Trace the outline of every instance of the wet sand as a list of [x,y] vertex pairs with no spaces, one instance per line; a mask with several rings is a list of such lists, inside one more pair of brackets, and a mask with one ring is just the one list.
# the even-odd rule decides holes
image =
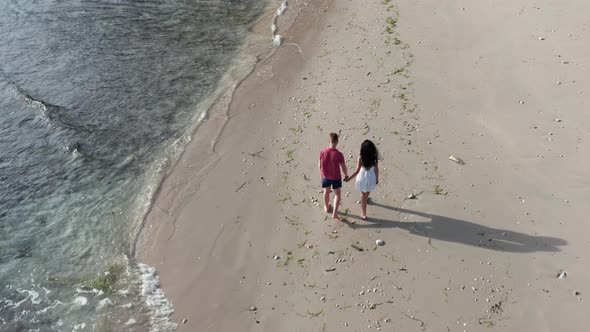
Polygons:
[[[590,6],[581,0],[568,4],[542,1],[535,4],[470,2],[404,1],[319,1],[306,6],[288,31],[278,31],[287,38],[274,55],[260,62],[225,107],[214,108],[163,183],[145,225],[137,256],[159,270],[163,289],[176,307],[174,317],[181,331],[371,331],[377,329],[388,331],[584,331],[590,320],[587,316],[589,225],[584,221],[590,210],[584,199],[590,195],[588,144],[590,119],[585,113],[589,80],[590,50],[585,16]],[[345,154],[349,168],[354,168],[361,141],[371,138],[382,154],[380,183],[368,208],[369,220],[362,221],[353,182],[343,185],[342,223],[323,213],[317,158],[331,131],[341,132],[340,150]],[[561,271],[567,271],[566,278],[556,278]]]

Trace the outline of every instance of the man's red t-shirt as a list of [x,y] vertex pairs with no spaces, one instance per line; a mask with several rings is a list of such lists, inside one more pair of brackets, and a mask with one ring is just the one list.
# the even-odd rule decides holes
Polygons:
[[320,167],[321,177],[330,180],[341,180],[340,165],[344,163],[344,157],[341,152],[334,148],[326,148],[320,151]]

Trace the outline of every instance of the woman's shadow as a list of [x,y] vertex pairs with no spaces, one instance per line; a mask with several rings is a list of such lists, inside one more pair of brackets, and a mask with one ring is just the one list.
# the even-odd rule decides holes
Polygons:
[[520,253],[545,251],[550,252],[556,252],[560,251],[559,247],[568,244],[565,240],[552,237],[530,235],[513,231],[493,228],[462,220],[400,208],[384,205],[373,201],[370,205],[398,212],[422,217],[431,220],[422,222],[404,222],[382,219],[368,218],[364,224],[352,223],[347,220],[343,221],[353,229],[364,228],[397,228],[404,229],[413,234],[427,238],[450,242],[461,243],[467,245],[486,248],[499,251]]

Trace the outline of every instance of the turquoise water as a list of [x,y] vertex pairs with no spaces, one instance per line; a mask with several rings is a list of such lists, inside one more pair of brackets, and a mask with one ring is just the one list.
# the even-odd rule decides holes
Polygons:
[[130,254],[139,224],[163,171],[181,147],[184,139],[203,109],[198,107],[215,89],[239,51],[249,29],[263,12],[266,1],[115,1],[6,0],[0,3],[0,158],[0,331],[98,331],[166,330],[175,328],[169,320],[170,305],[159,288],[153,269],[134,261]]

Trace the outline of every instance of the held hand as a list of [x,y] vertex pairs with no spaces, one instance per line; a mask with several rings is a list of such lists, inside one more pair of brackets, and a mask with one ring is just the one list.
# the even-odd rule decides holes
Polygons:
[[345,182],[349,182],[350,179],[349,176],[345,176],[344,179]]

